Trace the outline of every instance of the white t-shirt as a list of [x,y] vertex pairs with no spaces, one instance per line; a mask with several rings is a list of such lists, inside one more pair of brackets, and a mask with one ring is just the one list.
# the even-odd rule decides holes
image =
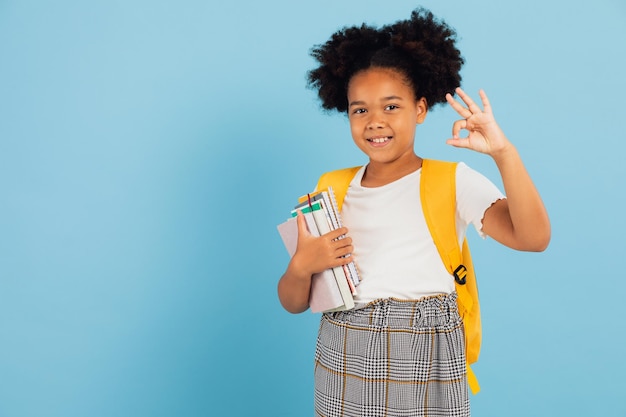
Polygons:
[[[420,200],[420,187],[421,169],[384,186],[372,188],[360,186],[365,166],[359,170],[349,186],[342,208],[342,219],[353,242],[354,250],[353,255],[362,279],[355,297],[355,304],[362,305],[380,298],[418,299],[427,296],[454,292],[454,281],[443,264],[425,222]],[[456,196],[457,202],[456,219],[457,235],[461,244],[468,225],[472,223],[483,239],[482,222],[485,211],[496,201],[505,197],[495,185],[481,174],[473,170],[463,163],[459,163],[456,172]]]

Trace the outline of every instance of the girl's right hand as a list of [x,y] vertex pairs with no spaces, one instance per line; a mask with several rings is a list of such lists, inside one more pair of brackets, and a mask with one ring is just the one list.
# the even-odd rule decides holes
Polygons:
[[352,239],[346,236],[348,230],[344,227],[334,230],[324,235],[318,237],[314,236],[309,232],[304,215],[298,210],[297,217],[298,235],[297,248],[295,253],[291,260],[292,266],[302,274],[308,276],[321,272],[329,268],[340,266],[349,263],[351,260],[350,256],[353,250]]

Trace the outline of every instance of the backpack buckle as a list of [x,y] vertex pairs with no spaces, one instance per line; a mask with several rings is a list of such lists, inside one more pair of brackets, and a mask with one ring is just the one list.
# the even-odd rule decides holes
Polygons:
[[465,285],[466,283],[467,268],[462,264],[461,264],[454,270],[453,275],[456,283],[460,285]]

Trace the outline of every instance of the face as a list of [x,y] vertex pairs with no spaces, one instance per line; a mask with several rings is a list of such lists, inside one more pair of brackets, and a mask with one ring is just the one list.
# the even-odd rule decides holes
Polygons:
[[370,68],[354,75],[350,81],[348,88],[348,112],[352,136],[355,143],[370,158],[370,164],[392,164],[396,166],[415,161],[416,157],[413,147],[416,125],[424,121],[427,111],[425,98],[416,99],[413,90],[404,78],[402,74],[392,69]]

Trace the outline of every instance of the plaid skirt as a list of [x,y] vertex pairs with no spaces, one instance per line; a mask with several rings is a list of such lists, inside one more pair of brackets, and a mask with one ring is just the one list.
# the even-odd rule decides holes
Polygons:
[[384,299],[375,301],[362,308],[340,312],[327,313],[322,316],[315,355],[315,416],[326,417],[357,417],[470,416],[466,369],[463,325],[458,313],[455,293],[414,300]]

